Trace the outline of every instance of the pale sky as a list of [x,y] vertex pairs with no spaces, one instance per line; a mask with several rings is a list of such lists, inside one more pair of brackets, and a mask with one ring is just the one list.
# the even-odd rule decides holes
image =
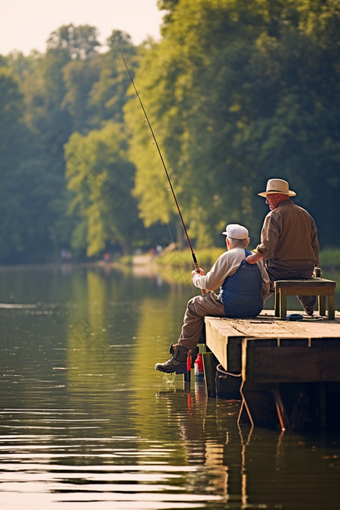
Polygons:
[[46,48],[46,41],[50,33],[62,25],[72,23],[76,25],[87,24],[98,27],[99,33],[99,41],[105,44],[105,39],[110,35],[113,29],[119,29],[129,33],[134,44],[139,44],[149,35],[156,39],[160,39],[160,27],[165,11],[159,11],[157,7],[157,0],[0,0],[0,54],[6,55],[13,50],[21,51],[27,56],[33,48],[43,52]]

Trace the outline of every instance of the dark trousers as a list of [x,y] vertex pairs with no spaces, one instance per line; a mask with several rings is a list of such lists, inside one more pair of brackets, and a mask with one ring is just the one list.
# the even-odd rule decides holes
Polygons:
[[[274,292],[273,282],[277,280],[284,280],[307,279],[311,278],[314,270],[314,265],[300,266],[285,266],[269,259],[266,263],[266,267],[269,277],[271,281],[271,291]],[[307,313],[311,313],[315,308],[317,300],[317,296],[297,296],[304,308]]]

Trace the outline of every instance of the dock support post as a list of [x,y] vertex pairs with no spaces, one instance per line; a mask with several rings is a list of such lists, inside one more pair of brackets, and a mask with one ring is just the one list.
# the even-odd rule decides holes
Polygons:
[[[184,383],[189,383],[190,385],[191,377],[192,358],[192,352],[191,349],[188,353],[187,358],[187,370],[184,374]],[[196,357],[196,349],[195,351],[195,359]]]
[[212,352],[203,352],[202,355],[204,371],[204,375],[205,385],[208,397],[212,398],[216,398],[215,377],[215,369],[214,356]]
[[288,430],[289,432],[290,428],[290,421],[284,404],[282,400],[280,392],[278,387],[273,387],[271,390],[272,393],[274,398],[278,417],[282,431]]
[[190,386],[191,378],[191,371],[188,371],[184,373],[183,376],[184,383],[189,384]]
[[242,399],[242,400],[237,422],[239,426],[240,425],[242,418],[242,414],[245,412],[250,422],[251,426],[251,431],[253,430],[254,426],[254,422],[249,408],[246,399],[242,390],[245,382],[243,379],[240,388],[240,392]]

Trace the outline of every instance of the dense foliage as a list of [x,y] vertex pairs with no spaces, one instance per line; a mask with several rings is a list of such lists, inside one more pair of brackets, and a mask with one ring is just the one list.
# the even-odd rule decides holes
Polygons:
[[134,46],[126,33],[113,31],[106,51],[100,53],[96,27],[64,25],[50,35],[45,53],[32,52],[28,57],[15,53],[0,57],[1,209],[0,262],[41,261],[55,259],[62,249],[72,250],[76,256],[96,256],[108,251],[130,252],[134,245],[150,245],[159,234],[159,226],[168,222],[173,227],[178,219],[168,184],[142,112],[131,87],[117,47],[118,41],[133,74],[167,164],[191,236],[202,247],[220,243],[220,232],[227,222],[241,222],[250,229],[252,240],[256,244],[266,207],[257,193],[265,188],[267,177],[285,177],[297,194],[296,203],[307,208],[316,219],[322,247],[340,245],[336,202],[340,187],[339,167],[340,157],[340,3],[336,0],[159,0],[159,6],[165,13],[160,43],[148,40],[139,47]]
[[[340,7],[337,1],[280,1],[183,0],[164,4],[172,10],[163,29],[162,41],[146,51],[136,78],[166,156],[184,214],[190,226],[190,232],[204,247],[218,242],[219,232],[227,222],[241,222],[249,227],[253,238],[257,239],[263,216],[267,210],[256,193],[264,189],[267,178],[276,176],[287,179],[298,195],[295,202],[310,209],[318,224],[322,243],[329,245],[340,244],[340,234],[337,224],[339,216],[332,206],[336,201],[340,183],[339,171],[340,111],[339,79]],[[131,156],[137,168],[135,193],[146,225],[165,218],[170,219],[175,213],[172,201],[166,198],[166,184],[157,170],[157,160],[147,134],[137,116],[128,105],[126,118],[132,129]],[[162,193],[163,209],[158,208],[147,180],[150,172]],[[143,164],[141,154],[149,163],[148,167]]]

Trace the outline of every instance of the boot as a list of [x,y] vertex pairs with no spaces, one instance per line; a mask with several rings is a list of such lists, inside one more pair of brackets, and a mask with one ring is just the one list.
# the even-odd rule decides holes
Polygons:
[[155,369],[163,372],[170,373],[182,374],[187,372],[187,359],[188,349],[185,347],[178,344],[171,344],[170,349],[170,353],[172,356],[172,358],[163,364],[159,363],[155,364]]

